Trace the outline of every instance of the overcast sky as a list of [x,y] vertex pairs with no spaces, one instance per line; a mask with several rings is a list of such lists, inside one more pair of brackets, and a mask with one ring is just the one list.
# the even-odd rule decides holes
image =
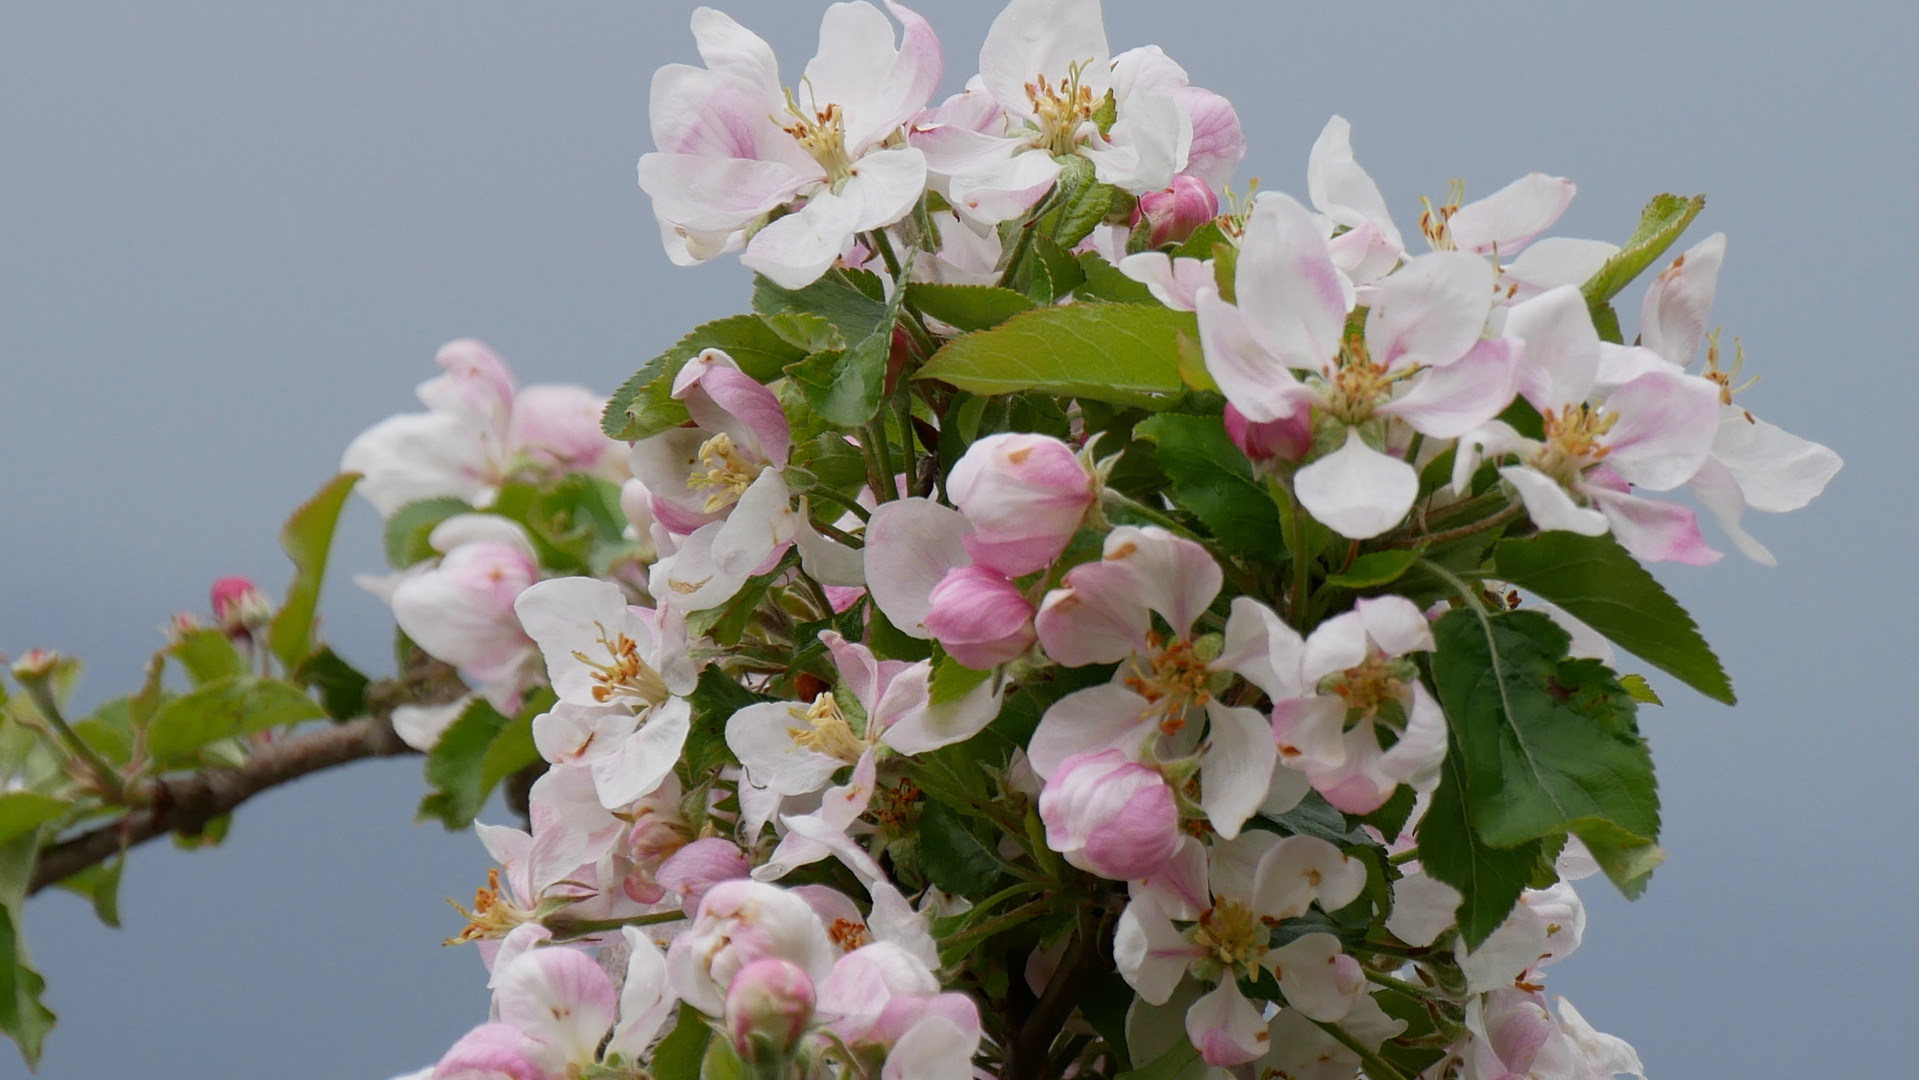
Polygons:
[[[646,87],[658,64],[694,60],[686,3],[210,2],[74,4],[15,0],[0,7],[0,652],[43,644],[86,657],[88,702],[131,688],[169,613],[200,608],[215,576],[246,572],[277,589],[286,577],[274,537],[282,516],[329,476],[352,435],[410,402],[442,341],[472,335],[494,344],[527,379],[612,387],[696,323],[745,308],[748,278],[734,262],[678,271],[665,260],[633,164],[647,150]],[[1637,1044],[1654,1078],[1907,1075],[1915,866],[1911,666],[1915,492],[1904,439],[1913,428],[1914,83],[1909,5],[1724,3],[1511,4],[1109,0],[1115,49],[1154,42],[1236,103],[1254,148],[1240,175],[1303,195],[1306,152],[1329,115],[1340,113],[1403,226],[1456,176],[1472,198],[1536,168],[1580,183],[1559,234],[1623,240],[1648,196],[1665,190],[1711,197],[1691,239],[1731,234],[1716,315],[1766,379],[1741,400],[1773,422],[1839,449],[1848,467],[1809,511],[1748,522],[1781,561],[1662,573],[1724,655],[1744,703],[1727,710],[1654,673],[1668,706],[1641,714],[1660,767],[1670,859],[1643,900],[1628,906],[1596,878],[1581,887],[1593,913],[1585,947],[1550,976],[1592,1022]],[[358,765],[272,793],[245,808],[221,850],[140,849],[125,875],[123,931],[102,929],[75,898],[49,894],[29,904],[26,930],[60,1019],[41,1073],[54,1079],[193,1076],[205,1080],[377,1080],[427,1063],[485,1014],[484,972],[472,951],[439,946],[459,925],[442,897],[468,898],[489,864],[475,839],[409,823],[422,787],[417,760]],[[375,515],[357,501],[345,524],[326,612],[331,642],[370,669],[387,667],[388,613],[347,579],[380,566]],[[753,0],[727,9],[775,43],[791,78],[811,54],[821,4]],[[970,75],[992,4],[924,2],[947,47],[949,90]],[[25,1071],[0,1052],[0,1078]]]

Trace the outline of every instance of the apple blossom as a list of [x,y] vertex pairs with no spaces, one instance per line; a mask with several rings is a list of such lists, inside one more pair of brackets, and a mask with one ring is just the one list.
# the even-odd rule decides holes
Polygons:
[[1212,188],[1199,178],[1188,175],[1175,176],[1170,187],[1162,191],[1149,192],[1140,196],[1133,224],[1135,231],[1145,225],[1148,244],[1152,247],[1178,243],[1186,239],[1201,226],[1213,220],[1219,213],[1219,200]]

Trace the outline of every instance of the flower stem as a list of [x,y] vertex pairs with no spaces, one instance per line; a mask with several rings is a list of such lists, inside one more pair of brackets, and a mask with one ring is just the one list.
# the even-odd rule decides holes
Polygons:
[[1365,968],[1364,973],[1367,979],[1387,988],[1393,989],[1410,996],[1419,997],[1429,996],[1433,993],[1432,989]]
[[685,920],[686,916],[681,911],[676,910],[618,919],[594,920],[579,920],[558,916],[549,921],[548,928],[553,931],[555,942],[569,941],[599,933],[618,930],[628,927],[638,927],[656,925]]
[[1365,1072],[1369,1080],[1406,1080],[1405,1074],[1387,1062],[1374,1051],[1369,1050],[1353,1036],[1335,1024],[1314,1020],[1315,1025],[1360,1057]]
[[68,724],[61,711],[47,678],[21,677],[19,681],[33,701],[39,713],[55,731],[69,753],[84,762],[105,794],[118,803],[125,803],[126,789],[123,778]]

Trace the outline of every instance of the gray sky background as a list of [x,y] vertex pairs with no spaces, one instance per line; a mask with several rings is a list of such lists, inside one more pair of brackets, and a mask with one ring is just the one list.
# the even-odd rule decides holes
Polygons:
[[[525,379],[611,387],[696,323],[745,308],[748,276],[731,260],[685,272],[667,264],[633,168],[649,141],[645,91],[658,64],[694,60],[686,3],[12,3],[0,20],[0,651],[45,644],[86,657],[88,702],[130,688],[170,612],[201,607],[216,575],[246,572],[277,589],[287,576],[273,537],[284,514],[330,474],[354,433],[411,403],[439,343],[472,334],[500,348]],[[1732,237],[1715,319],[1743,339],[1764,382],[1741,400],[1773,422],[1836,447],[1849,463],[1823,499],[1796,515],[1749,522],[1783,564],[1662,572],[1726,659],[1745,704],[1726,710],[1655,674],[1668,705],[1643,715],[1662,775],[1670,861],[1636,905],[1589,881],[1587,945],[1550,980],[1598,1026],[1636,1043],[1655,1078],[1907,1075],[1916,866],[1910,606],[1915,597],[1910,262],[1916,231],[1912,9],[1890,3],[1390,4],[1108,0],[1115,49],[1154,42],[1237,105],[1254,148],[1240,174],[1303,195],[1306,152],[1329,115],[1341,112],[1403,227],[1457,175],[1477,197],[1534,168],[1575,178],[1582,190],[1557,232],[1620,241],[1656,191],[1710,194],[1690,242],[1722,229]],[[41,1072],[44,1077],[376,1078],[428,1063],[486,1012],[478,958],[437,944],[458,926],[441,897],[468,897],[489,863],[475,839],[409,823],[421,786],[417,760],[355,766],[272,793],[245,808],[221,850],[140,849],[125,875],[123,931],[102,929],[75,898],[49,894],[29,905],[27,932],[61,1020]],[[326,610],[333,644],[371,669],[387,667],[388,614],[347,579],[380,566],[375,515],[358,501],[345,524]],[[811,55],[821,4],[750,0],[726,7],[776,45],[790,79]],[[949,89],[964,81],[997,3],[923,2],[947,46]],[[0,1053],[0,1077],[25,1074],[12,1052]]]

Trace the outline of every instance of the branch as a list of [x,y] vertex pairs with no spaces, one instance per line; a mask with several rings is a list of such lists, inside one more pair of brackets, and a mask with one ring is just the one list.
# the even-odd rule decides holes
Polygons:
[[180,776],[142,780],[130,786],[129,796],[142,805],[115,822],[49,846],[40,853],[28,891],[33,893],[102,862],[125,849],[172,832],[196,833],[212,820],[231,811],[257,793],[313,773],[361,759],[417,753],[394,732],[388,708],[380,708],[374,716],[303,733],[256,747],[242,769],[212,769]]
[[1082,905],[1079,930],[1039,1001],[1027,1017],[1012,1045],[1007,1047],[1002,1075],[1008,1080],[1041,1080],[1052,1045],[1078,1005],[1086,985],[1095,975],[1112,968],[1107,919],[1090,904]]

